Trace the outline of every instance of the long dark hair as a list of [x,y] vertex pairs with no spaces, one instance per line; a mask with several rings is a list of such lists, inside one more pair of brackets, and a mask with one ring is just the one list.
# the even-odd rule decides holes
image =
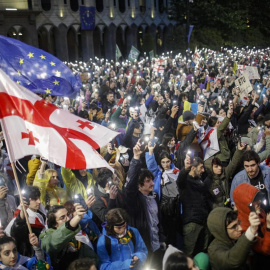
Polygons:
[[172,164],[173,161],[171,156],[167,151],[163,151],[159,154],[159,158],[158,163],[160,166],[163,171],[163,169],[161,165],[161,160],[165,158],[168,158],[171,162]]
[[[176,138],[175,137],[172,133],[165,133],[163,137],[161,145],[163,146],[168,153],[170,153],[170,148],[168,147],[168,143],[170,142],[172,138]],[[173,152],[175,148],[175,145],[172,149]]]

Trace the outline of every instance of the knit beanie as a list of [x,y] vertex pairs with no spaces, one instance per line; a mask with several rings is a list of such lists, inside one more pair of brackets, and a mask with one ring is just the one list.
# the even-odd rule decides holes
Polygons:
[[183,114],[183,121],[186,121],[195,119],[195,116],[193,112],[189,111],[185,111]]

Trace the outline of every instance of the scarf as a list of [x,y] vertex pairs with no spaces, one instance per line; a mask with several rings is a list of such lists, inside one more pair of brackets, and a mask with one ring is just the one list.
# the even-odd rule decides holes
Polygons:
[[166,185],[168,183],[172,181],[176,181],[178,177],[180,170],[176,168],[171,169],[167,170],[162,173],[162,177],[163,181],[162,180],[162,185]]

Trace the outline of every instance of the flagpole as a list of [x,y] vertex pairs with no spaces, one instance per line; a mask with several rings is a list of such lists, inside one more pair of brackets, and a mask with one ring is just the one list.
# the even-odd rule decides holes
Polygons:
[[17,175],[16,169],[13,161],[11,164],[13,171],[13,172],[15,179],[19,194],[22,210],[24,214],[26,222],[29,232],[29,234],[32,234],[32,229],[29,221],[27,212],[26,211],[22,195],[20,186],[19,181]]
[[[30,234],[32,233],[32,229],[28,218],[28,215],[25,208],[23,199],[21,191],[20,185],[17,174],[16,169],[14,163],[15,162],[11,162],[11,164],[12,168],[16,183],[19,194],[19,196],[21,204],[22,210],[24,214],[27,226]],[[1,124],[3,133],[5,140],[6,146],[8,151],[8,155],[10,160],[13,160],[11,159],[10,158],[10,149],[8,143],[7,137],[6,136],[5,127],[3,121],[1,121]]]

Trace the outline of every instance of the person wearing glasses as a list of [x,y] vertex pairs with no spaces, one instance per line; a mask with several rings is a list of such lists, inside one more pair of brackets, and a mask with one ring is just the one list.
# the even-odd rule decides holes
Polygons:
[[247,232],[241,233],[243,232],[240,221],[238,219],[238,213],[228,208],[222,207],[218,207],[210,212],[207,221],[208,228],[210,232],[215,238],[208,248],[208,253],[212,270],[225,270],[236,269],[240,270],[245,269],[250,251],[257,240],[256,237],[258,231],[258,227],[260,223],[259,217],[253,211],[249,215],[249,226],[246,231]]
[[70,263],[79,258],[88,258],[93,259],[97,264],[98,258],[91,246],[82,241],[81,242],[81,237],[78,237],[81,230],[80,222],[86,213],[86,209],[82,205],[78,203],[74,203],[75,211],[71,217],[68,213],[67,209],[61,205],[55,205],[51,207],[47,214],[47,224],[48,228],[45,232],[40,235],[41,247],[44,251],[48,253],[51,259],[53,268],[54,270],[58,270],[67,269]]

